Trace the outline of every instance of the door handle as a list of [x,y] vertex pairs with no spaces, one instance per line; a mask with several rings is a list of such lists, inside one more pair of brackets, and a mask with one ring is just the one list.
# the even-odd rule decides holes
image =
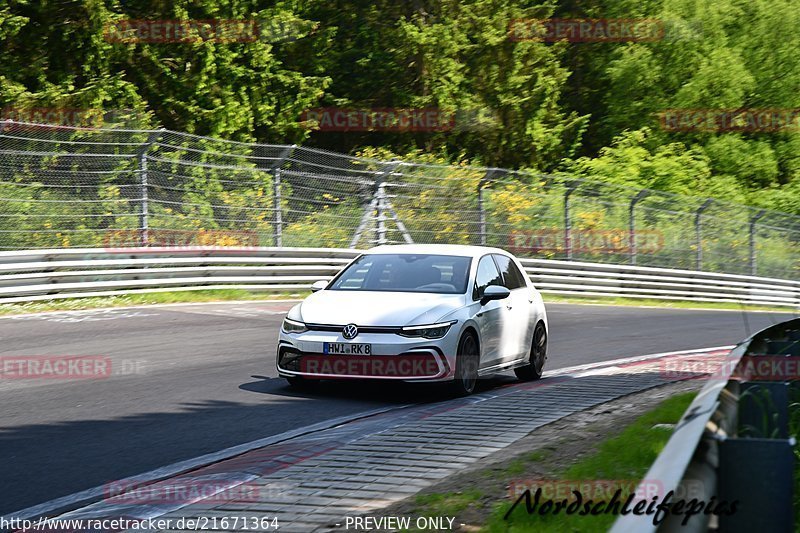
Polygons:
[[510,309],[511,311],[512,307],[511,305],[507,305],[506,307],[509,311]]

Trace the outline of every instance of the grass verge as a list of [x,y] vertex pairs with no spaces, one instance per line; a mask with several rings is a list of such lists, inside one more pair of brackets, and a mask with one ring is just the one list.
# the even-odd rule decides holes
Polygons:
[[634,306],[685,309],[691,308],[696,309],[750,311],[763,311],[787,313],[794,314],[799,310],[791,307],[772,306],[718,302],[701,302],[646,299],[603,297],[567,297],[543,293],[544,303],[559,303],[605,305]]
[[[173,303],[183,303],[246,300],[290,299],[305,298],[311,291],[296,291],[291,293],[270,291],[251,291],[235,289],[214,289],[216,290],[170,291],[150,293],[138,293],[115,296],[93,297],[46,300],[6,304],[0,304],[0,315],[5,315],[55,311],[85,310],[90,309]],[[735,304],[656,300],[644,300],[620,298],[600,298],[566,297],[544,294],[545,304],[556,303],[633,306],[647,306],[665,308],[694,308],[714,310],[764,311],[788,313],[795,313],[794,309],[786,307],[775,307]]]
[[250,291],[234,289],[217,289],[215,290],[175,291],[148,293],[138,293],[114,296],[76,298],[4,304],[0,304],[0,315],[5,315],[31,313],[51,311],[66,311],[173,303],[213,302],[218,301],[288,299],[303,298],[308,295],[310,291],[299,291],[294,293],[262,291]]

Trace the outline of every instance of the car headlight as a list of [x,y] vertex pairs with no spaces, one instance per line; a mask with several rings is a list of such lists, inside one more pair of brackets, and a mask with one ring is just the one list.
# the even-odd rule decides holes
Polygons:
[[444,337],[452,325],[456,323],[456,320],[434,324],[417,326],[411,326],[403,327],[399,334],[408,337],[421,337],[431,339],[435,339]]
[[302,333],[308,331],[308,329],[304,323],[286,318],[285,318],[282,324],[282,328],[284,332],[289,333]]

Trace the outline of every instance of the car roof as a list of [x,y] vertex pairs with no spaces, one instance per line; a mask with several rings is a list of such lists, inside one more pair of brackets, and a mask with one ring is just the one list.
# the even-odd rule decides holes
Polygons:
[[491,253],[501,253],[507,255],[512,255],[504,250],[497,248],[481,246],[443,244],[401,244],[399,245],[383,245],[371,248],[365,251],[366,254],[435,254],[459,256],[472,257],[479,257]]

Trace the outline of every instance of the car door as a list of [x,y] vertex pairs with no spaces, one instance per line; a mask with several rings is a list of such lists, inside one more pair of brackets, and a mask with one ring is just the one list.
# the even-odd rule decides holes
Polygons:
[[476,309],[474,319],[478,326],[481,339],[481,369],[500,363],[504,355],[501,350],[500,341],[503,336],[503,329],[505,321],[506,304],[504,300],[490,301],[483,305],[479,304],[485,288],[491,285],[502,285],[502,277],[491,255],[486,255],[480,259],[477,268],[476,278],[473,293]]
[[530,349],[531,339],[533,331],[532,296],[521,272],[511,257],[502,254],[492,254],[503,281],[503,285],[510,290],[510,297],[501,303],[505,305],[507,312],[504,316],[505,325],[502,329],[504,337],[500,339],[499,344],[503,353],[502,358],[503,362],[514,361],[526,356]]

